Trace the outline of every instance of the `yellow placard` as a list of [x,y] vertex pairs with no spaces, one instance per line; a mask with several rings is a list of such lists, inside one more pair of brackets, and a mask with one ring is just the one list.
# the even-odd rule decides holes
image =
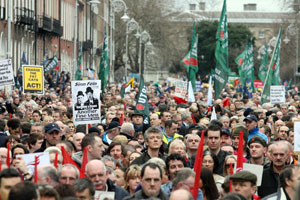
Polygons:
[[43,67],[41,66],[23,65],[23,92],[25,93],[29,92],[30,93],[44,94],[44,78]]

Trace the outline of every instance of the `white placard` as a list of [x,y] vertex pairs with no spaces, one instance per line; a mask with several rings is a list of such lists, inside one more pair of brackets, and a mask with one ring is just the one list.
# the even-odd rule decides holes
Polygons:
[[270,100],[271,104],[284,104],[286,102],[285,95],[285,87],[283,86],[270,86]]
[[14,85],[14,77],[13,72],[11,59],[6,59],[8,60],[1,60],[0,63],[0,84],[1,86],[8,85]]
[[97,191],[95,191],[94,199],[97,200],[114,200],[115,198],[115,192],[98,191]]
[[300,151],[300,121],[295,121],[294,124],[294,152]]
[[99,123],[101,122],[100,101],[101,85],[101,81],[99,80],[86,80],[84,81],[73,81],[71,82],[72,90],[72,99],[73,115],[73,119],[75,124],[94,124]]
[[172,86],[175,85],[177,80],[180,80],[175,78],[169,77],[168,76],[167,80]]
[[175,89],[175,93],[174,95],[183,99],[185,99],[187,95],[187,82],[180,80],[176,80],[175,85],[176,86]]
[[246,170],[256,175],[257,177],[257,184],[255,185],[259,186],[261,185],[262,179],[263,169],[263,165],[259,165],[246,163],[243,163],[243,170]]
[[50,164],[49,152],[42,152],[40,153],[34,153],[28,154],[16,155],[16,159],[17,158],[21,157],[25,162],[28,170],[32,175],[34,174],[35,162],[35,158],[37,155],[38,159],[37,161],[38,165],[36,166],[46,165]]

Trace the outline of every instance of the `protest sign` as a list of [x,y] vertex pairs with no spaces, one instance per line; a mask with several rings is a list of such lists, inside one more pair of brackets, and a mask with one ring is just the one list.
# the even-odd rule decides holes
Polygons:
[[16,158],[22,158],[25,162],[28,170],[30,174],[34,175],[35,161],[35,157],[37,157],[37,166],[45,165],[50,164],[49,152],[42,152],[40,153],[34,153],[28,154],[16,155]]
[[243,163],[243,170],[246,170],[256,175],[257,177],[257,181],[256,186],[261,186],[262,178],[263,171],[264,167],[263,165],[259,165],[247,163]]
[[180,80],[175,78],[169,77],[168,76],[167,80],[171,86],[175,85],[177,80]]
[[71,82],[72,90],[72,95],[73,115],[74,123],[77,124],[87,124],[100,123],[101,121],[100,104],[101,82],[100,80],[86,80],[82,81],[73,81]]
[[300,121],[295,121],[294,124],[294,152],[299,152],[300,150]]
[[12,64],[11,59],[6,59],[8,60],[1,60],[0,63],[0,84],[1,86],[8,85],[14,85],[14,77],[12,68]]
[[176,86],[175,89],[175,93],[174,95],[183,99],[185,99],[187,94],[187,82],[180,80],[176,80],[175,85]]
[[270,89],[270,100],[271,104],[284,104],[285,102],[285,87],[283,86],[271,86]]
[[31,93],[44,94],[44,77],[43,68],[42,66],[24,65],[23,66],[23,92],[26,93]]
[[114,200],[115,198],[114,199],[115,195],[115,192],[98,191],[96,189],[94,197],[95,200]]

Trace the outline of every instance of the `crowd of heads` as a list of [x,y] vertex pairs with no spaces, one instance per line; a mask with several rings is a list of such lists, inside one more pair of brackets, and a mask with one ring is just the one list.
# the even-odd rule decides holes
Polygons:
[[[298,156],[293,147],[299,143],[294,140],[295,123],[300,117],[298,113],[300,106],[297,95],[288,95],[284,105],[259,104],[260,93],[255,92],[252,99],[243,96],[230,87],[226,87],[222,98],[214,100],[211,106],[207,105],[207,87],[203,86],[200,91],[194,93],[196,102],[179,103],[174,98],[174,88],[165,83],[158,85],[147,84],[147,95],[150,116],[146,116],[136,111],[137,86],[133,88],[122,98],[120,86],[110,85],[105,93],[99,97],[102,120],[97,124],[79,125],[73,123],[72,96],[69,81],[52,89],[46,90],[45,95],[25,94],[16,89],[10,94],[3,92],[0,101],[0,160],[1,164],[0,181],[0,191],[1,199],[94,199],[101,192],[113,192],[115,199],[144,199],[149,198],[179,200],[194,199],[191,192],[194,187],[196,176],[194,165],[197,159],[197,152],[200,148],[199,143],[203,140],[203,153],[197,199],[245,199],[249,200],[258,197],[264,198],[277,192],[281,188],[290,199],[296,198],[300,178],[297,164]],[[49,155],[49,164],[36,166],[36,173],[28,167],[22,155],[47,151]],[[242,148],[243,163],[261,165],[261,176],[246,170],[236,171],[238,156],[237,151]],[[149,117],[149,124],[144,123],[145,117]],[[157,88],[164,92],[157,95]],[[262,182],[257,183],[258,177],[262,178]],[[213,120],[213,111],[217,115]]]

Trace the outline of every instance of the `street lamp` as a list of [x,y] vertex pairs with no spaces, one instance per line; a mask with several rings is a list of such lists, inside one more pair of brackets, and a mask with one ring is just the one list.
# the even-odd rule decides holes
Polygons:
[[141,53],[142,43],[145,43],[151,40],[150,34],[146,31],[145,30],[140,34],[139,39],[139,60],[138,58],[139,65],[139,77],[141,77],[142,73],[141,66],[142,68],[141,63],[141,55],[142,55]]
[[296,77],[298,73],[298,44],[299,40],[298,33],[298,28],[297,23],[295,24],[291,24],[286,28],[286,32],[285,34],[286,36],[284,40],[283,41],[287,44],[289,43],[290,39],[288,38],[288,34],[290,34],[292,36],[296,36],[296,58],[295,62],[296,62],[294,70],[294,82],[296,85]]
[[126,45],[125,49],[126,47],[125,62],[125,81],[127,81],[127,77],[128,63],[128,41],[129,33],[135,30],[138,30],[139,26],[137,22],[132,18],[131,20],[127,22],[126,27]]
[[110,82],[113,82],[114,80],[114,65],[115,55],[115,51],[114,37],[113,32],[115,28],[115,12],[119,13],[120,12],[124,11],[124,15],[120,18],[125,22],[126,22],[130,19],[129,18],[127,14],[127,7],[124,1],[122,0],[112,0],[110,6]]
[[149,53],[154,54],[153,50],[153,46],[150,40],[145,44],[144,55],[144,72],[146,68],[147,55],[146,54],[148,49],[149,49],[152,51]]

